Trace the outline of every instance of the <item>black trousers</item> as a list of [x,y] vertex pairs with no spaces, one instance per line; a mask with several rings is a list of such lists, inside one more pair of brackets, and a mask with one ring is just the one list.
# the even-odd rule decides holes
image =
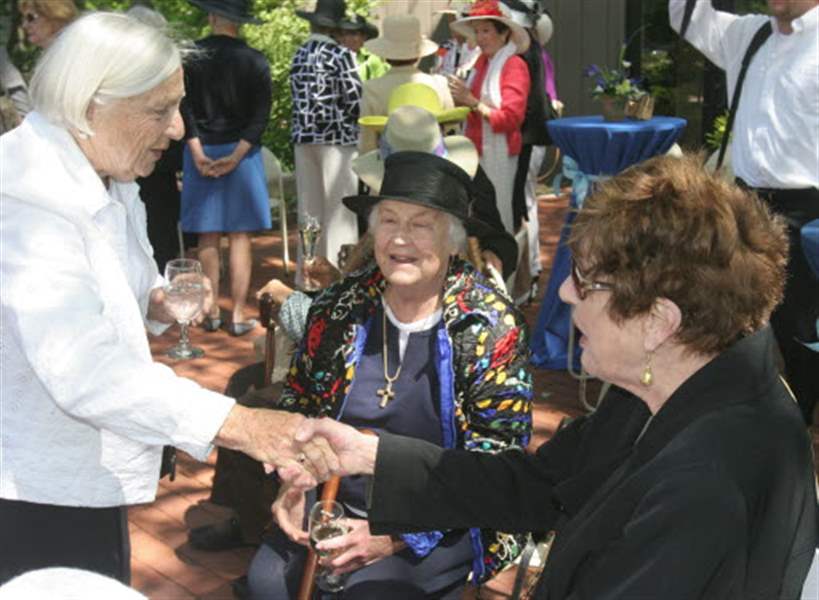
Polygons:
[[0,585],[18,575],[31,570],[57,566],[83,569],[109,576],[130,586],[130,544],[127,519],[127,507],[99,508],[72,507],[38,504],[20,501],[0,499]]
[[[773,212],[783,217],[786,221],[789,240],[789,258],[785,291],[783,301],[774,311],[771,317],[771,324],[785,364],[785,376],[798,402],[806,423],[811,424],[814,407],[819,399],[819,353],[813,352],[800,342],[816,342],[816,322],[819,317],[819,280],[813,273],[803,251],[801,241],[801,227],[809,221],[819,218],[819,189],[814,188],[786,190],[780,189],[751,188],[766,202]],[[741,186],[749,188],[741,179],[737,181]]]

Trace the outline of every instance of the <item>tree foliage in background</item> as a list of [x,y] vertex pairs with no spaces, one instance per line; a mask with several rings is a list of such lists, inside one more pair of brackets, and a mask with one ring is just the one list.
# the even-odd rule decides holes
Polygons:
[[[309,34],[309,23],[295,14],[296,9],[306,8],[311,11],[313,3],[306,0],[254,0],[255,15],[263,22],[259,25],[244,25],[241,34],[249,45],[263,52],[270,62],[273,94],[270,120],[262,141],[289,169],[293,166],[293,152],[290,140],[290,124],[291,102],[289,83],[289,71],[291,59],[299,45],[303,43]],[[181,40],[195,40],[207,35],[209,29],[205,12],[184,0],[78,0],[77,5],[86,10],[126,10],[134,4],[142,4],[150,6],[162,14],[168,21],[174,35]],[[28,77],[39,51],[14,37],[8,42],[15,62]],[[348,13],[367,16],[375,1],[371,0],[347,0]],[[8,16],[15,16],[17,0],[12,0]]]

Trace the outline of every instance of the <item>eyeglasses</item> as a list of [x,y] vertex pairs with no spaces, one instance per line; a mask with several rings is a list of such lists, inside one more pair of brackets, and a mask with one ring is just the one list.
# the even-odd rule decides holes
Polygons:
[[32,12],[27,12],[22,15],[22,19],[24,23],[32,23],[36,21],[40,18],[40,15],[36,13]]
[[571,273],[572,281],[579,298],[584,301],[590,292],[604,291],[610,291],[614,288],[611,284],[592,280],[583,275],[573,258],[571,264]]

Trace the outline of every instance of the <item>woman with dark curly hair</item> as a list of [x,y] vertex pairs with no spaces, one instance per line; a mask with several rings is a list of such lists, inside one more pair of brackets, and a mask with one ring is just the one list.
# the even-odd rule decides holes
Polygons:
[[531,455],[504,452],[490,457],[443,449],[388,434],[372,439],[327,420],[306,421],[297,437],[327,436],[340,460],[342,473],[374,473],[368,516],[371,532],[381,534],[435,527],[491,526],[507,531],[556,531],[556,538],[533,597],[544,599],[697,599],[798,598],[817,543],[817,506],[810,444],[793,398],[777,373],[768,318],[782,295],[787,246],[783,224],[755,197],[704,172],[695,158],[658,157],[632,168],[602,184],[576,218],[569,244],[574,256],[572,275],[561,285],[561,298],[573,305],[585,370],[616,385],[593,414],[574,421]]

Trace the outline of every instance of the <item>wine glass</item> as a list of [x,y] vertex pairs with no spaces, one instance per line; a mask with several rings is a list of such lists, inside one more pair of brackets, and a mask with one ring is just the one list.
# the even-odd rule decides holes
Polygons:
[[205,353],[201,348],[197,348],[190,345],[188,334],[188,327],[190,322],[202,309],[205,293],[201,264],[198,260],[182,258],[169,261],[165,268],[165,305],[167,309],[180,325],[180,342],[169,350],[166,355],[175,359],[186,359],[202,357]]
[[[340,503],[330,500],[320,500],[314,504],[309,513],[308,527],[311,546],[318,556],[322,558],[337,554],[339,551],[321,551],[316,548],[316,544],[321,541],[346,534],[350,530],[345,522],[344,509]],[[320,566],[316,573],[316,585],[325,592],[338,592],[342,590],[346,579],[346,575],[333,575],[330,568]]]
[[[316,249],[321,233],[321,226],[317,218],[310,215],[305,215],[304,219],[299,226],[299,235],[302,249],[303,265],[311,264],[315,260],[316,254]],[[314,291],[316,290],[305,282],[303,288],[307,291]]]

